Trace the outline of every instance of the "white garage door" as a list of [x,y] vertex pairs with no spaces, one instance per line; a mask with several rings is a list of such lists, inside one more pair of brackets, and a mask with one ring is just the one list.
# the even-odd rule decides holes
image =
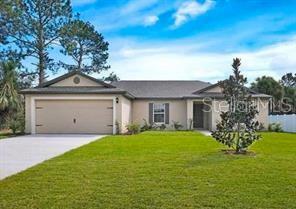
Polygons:
[[113,129],[113,104],[112,100],[37,100],[35,104],[36,104],[36,133],[68,133],[111,134]]

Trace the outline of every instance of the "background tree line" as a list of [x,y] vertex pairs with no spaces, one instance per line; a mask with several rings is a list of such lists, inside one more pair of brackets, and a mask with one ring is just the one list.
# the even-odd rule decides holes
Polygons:
[[[106,72],[110,67],[107,62],[109,56],[108,49],[109,44],[90,22],[86,22],[80,19],[78,14],[73,14],[70,0],[2,0],[0,3],[0,126],[12,124],[11,119],[16,118],[19,112],[22,112],[23,100],[17,93],[19,89],[31,87],[34,84],[41,85],[45,82],[49,75],[56,73],[64,69],[68,71],[77,70],[88,74]],[[53,50],[59,50],[61,54],[70,58],[73,61],[68,63],[63,61],[54,59],[51,55]],[[102,77],[103,80],[112,81],[120,79],[116,74],[112,73],[107,77]],[[29,62],[31,67],[27,66]]]
[[271,114],[291,114],[296,113],[296,73],[287,73],[278,81],[271,77],[267,76],[263,76],[256,79],[251,85],[251,89],[260,93],[271,95],[273,99],[271,107]]

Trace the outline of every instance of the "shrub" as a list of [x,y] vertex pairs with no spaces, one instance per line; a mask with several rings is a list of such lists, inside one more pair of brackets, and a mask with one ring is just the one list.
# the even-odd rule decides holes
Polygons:
[[183,128],[183,127],[180,123],[176,121],[171,121],[174,123],[172,125],[174,129],[178,131],[179,130]]
[[270,125],[269,123],[268,130],[268,131],[275,132],[283,132],[283,130],[280,123],[271,123]]
[[15,135],[17,132],[19,124],[17,120],[11,120],[9,123],[9,128],[13,131],[11,132]]
[[21,134],[24,134],[25,132],[25,120],[24,116],[20,119],[19,126],[19,130]]
[[22,111],[19,112],[15,114],[13,114],[9,120],[8,125],[11,130],[12,130],[13,134],[17,134],[17,132],[24,133],[25,131],[25,122],[24,115]]
[[158,130],[162,131],[166,129],[168,127],[164,124],[153,124],[152,127],[151,131],[152,130],[157,131]]
[[18,133],[18,132],[23,133],[24,133],[25,128],[24,127],[23,121],[21,120],[16,119],[18,118],[14,118],[10,120],[9,123],[9,127],[12,131],[12,132],[14,135]]
[[264,124],[263,123],[259,123],[259,128],[257,128],[261,131],[266,130]]
[[162,130],[162,131],[166,129],[166,125],[165,124],[161,124],[161,125],[157,127],[161,130]]
[[126,126],[126,127],[128,131],[129,134],[138,134],[140,131],[140,125],[138,124],[132,123],[127,125]]
[[154,127],[154,125],[153,124],[149,124],[146,119],[143,119],[144,123],[141,128],[141,132],[152,130]]

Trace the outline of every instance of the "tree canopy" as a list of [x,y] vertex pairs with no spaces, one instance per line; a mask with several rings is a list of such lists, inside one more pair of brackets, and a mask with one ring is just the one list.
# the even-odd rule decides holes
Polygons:
[[118,81],[121,79],[113,72],[112,72],[108,75],[110,76],[104,77],[103,76],[103,80],[107,82],[111,82]]
[[282,77],[280,81],[276,81],[273,77],[263,76],[256,79],[256,81],[251,84],[251,89],[260,93],[271,95],[273,98],[272,113],[276,114],[289,113],[295,113],[296,111],[296,74],[290,73],[288,73],[283,76]]
[[107,70],[110,66],[106,65],[109,54],[108,53],[108,42],[105,41],[103,36],[95,30],[94,26],[87,22],[77,19],[72,21],[63,27],[60,32],[61,38],[60,43],[63,48],[61,51],[64,54],[70,56],[73,60],[75,64],[63,63],[62,62],[62,66],[69,70],[78,70],[87,74],[94,73],[99,73],[102,71]]
[[279,82],[277,81],[272,77],[267,76],[264,76],[257,78],[255,82],[251,83],[251,89],[257,92],[266,94],[270,95],[277,101],[281,100],[284,94],[283,89]]
[[[109,44],[90,22],[85,22],[79,19],[79,14],[73,19],[72,9],[70,0],[2,0],[0,3],[0,61],[14,60],[20,70],[19,76],[23,79],[22,87],[29,87],[37,77],[39,86],[45,81],[49,74],[55,73],[63,67],[69,70],[79,70],[87,74],[94,73],[100,73],[110,68],[107,62],[109,56],[108,51]],[[63,54],[72,58],[72,62],[66,63],[63,58],[57,58],[53,59],[52,53],[54,53],[54,49],[60,49]],[[106,79],[108,81],[119,79],[116,74],[112,73]]]
[[49,51],[59,37],[59,32],[61,27],[68,22],[71,17],[72,13],[70,2],[70,0],[4,0],[5,7],[0,7],[0,19],[1,35],[0,35],[2,42],[8,47],[4,50],[11,54],[11,48],[18,53],[20,59],[23,59],[27,57],[31,57],[33,61],[32,63],[37,68],[29,72],[29,74],[38,74],[39,84],[43,83],[46,77],[47,70],[54,71],[54,64],[53,59],[50,58]]
[[284,106],[284,112],[287,113],[296,113],[296,74],[295,72],[294,77],[292,73],[288,73],[283,76],[280,82],[282,85],[284,89],[284,100],[283,98]]
[[289,73],[285,74],[283,77],[282,75],[281,81],[282,85],[286,87],[289,87],[296,88],[296,72],[293,76],[293,73]]

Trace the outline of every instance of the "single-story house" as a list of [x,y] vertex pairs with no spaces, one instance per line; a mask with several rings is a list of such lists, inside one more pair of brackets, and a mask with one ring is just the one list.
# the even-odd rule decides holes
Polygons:
[[[215,130],[216,123],[220,118],[220,112],[227,109],[227,104],[223,99],[223,95],[218,84],[211,84],[207,82],[197,81],[150,81],[146,80],[140,81],[135,81],[123,80],[109,84],[77,71],[73,71],[49,81],[38,87],[27,89],[21,91],[25,96],[25,108],[26,132],[31,134],[40,133],[86,133],[115,134],[119,129],[123,134],[126,130],[126,125],[132,123],[138,123],[142,124],[145,119],[148,123],[165,124],[168,128],[172,127],[173,121],[179,122],[185,129],[202,129]],[[259,110],[258,121],[266,127],[268,123],[268,104],[270,96],[249,91],[257,105]]]

